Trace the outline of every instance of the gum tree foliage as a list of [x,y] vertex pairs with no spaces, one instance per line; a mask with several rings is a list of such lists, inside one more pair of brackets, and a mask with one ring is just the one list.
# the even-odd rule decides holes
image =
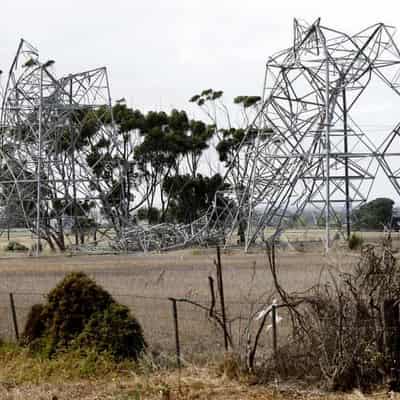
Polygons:
[[[207,89],[198,94],[194,95],[190,100],[190,102],[197,104],[210,120],[216,132],[217,140],[216,147],[219,157],[219,161],[224,163],[225,167],[230,170],[230,176],[235,187],[239,187],[242,181],[240,160],[236,156],[240,146],[246,147],[253,144],[256,137],[260,130],[256,125],[257,116],[261,106],[261,97],[257,96],[238,96],[234,98],[234,103],[238,108],[239,116],[235,116],[235,120],[240,120],[236,125],[232,124],[233,119],[232,112],[226,105],[223,100],[223,91]],[[273,131],[269,128],[263,128],[263,135],[268,135]]]
[[[239,96],[234,99],[234,104],[239,105],[242,109],[242,113],[244,121],[243,127],[236,128],[232,127],[225,129],[220,129],[222,137],[217,146],[217,150],[219,154],[220,161],[225,163],[227,166],[235,162],[234,157],[241,144],[251,144],[256,138],[258,131],[251,120],[247,111],[249,109],[255,110],[261,101],[261,97],[257,96]],[[263,133],[269,133],[273,131],[270,129],[264,129]]]
[[[239,197],[243,190],[243,160],[237,156],[240,149],[245,150],[247,146],[252,146],[260,130],[256,125],[257,116],[261,106],[261,97],[257,96],[237,96],[234,100],[234,104],[238,106],[239,114],[239,118],[234,118],[240,122],[234,126],[232,123],[233,119],[232,112],[226,105],[223,100],[223,92],[218,90],[207,89],[192,97],[189,101],[198,105],[211,120],[216,131],[217,140],[216,147],[219,157],[219,161],[223,163],[230,178],[232,189],[238,191]],[[246,217],[239,215],[238,222],[238,233],[242,241],[246,228]],[[260,138],[264,137],[273,131],[269,128],[264,128]]]
[[[42,129],[46,132],[48,145],[46,149],[47,157],[52,160],[52,168],[43,168],[41,175],[41,198],[47,201],[41,205],[41,238],[46,240],[52,249],[65,250],[65,218],[70,217],[73,222],[71,229],[83,243],[85,232],[96,227],[95,221],[87,216],[94,207],[101,207],[101,211],[106,220],[118,230],[125,224],[133,209],[139,207],[143,198],[136,190],[140,182],[140,175],[135,167],[133,153],[137,140],[137,132],[143,125],[143,116],[140,112],[131,110],[121,103],[116,103],[111,114],[109,107],[101,107],[97,109],[85,108],[74,110],[62,124],[53,119],[51,112],[44,112]],[[12,182],[12,176],[23,176],[27,183],[19,185],[19,193],[13,192],[11,199],[15,199],[19,212],[31,230],[35,231],[37,187],[35,176],[28,170],[17,170],[24,167],[16,163],[11,174],[9,167],[1,171],[2,180]],[[98,202],[76,199],[72,193],[72,172],[81,170],[78,181],[83,178],[86,182],[86,192],[97,198]],[[28,125],[37,130],[37,115],[32,115],[32,121],[28,121],[26,127],[22,125],[18,126],[18,131],[7,132],[8,135],[15,135],[17,144],[21,140],[27,143],[35,138],[23,133],[29,129]],[[14,185],[6,185],[1,189],[5,192],[9,191]],[[65,180],[57,186],[56,181]],[[8,149],[11,153],[16,150]],[[58,125],[57,129],[51,128]]]
[[199,173],[194,177],[188,174],[184,175],[178,175],[169,177],[164,180],[163,190],[167,193],[170,198],[170,206],[168,216],[175,222],[188,224],[201,217],[213,204],[215,197],[217,191],[229,187],[223,181],[222,175],[216,174],[211,177],[203,176]]
[[[96,222],[88,217],[91,211],[100,207],[101,214],[117,231],[134,221],[134,217],[139,209],[154,210],[158,198],[161,203],[161,209],[157,221],[164,221],[172,198],[176,207],[179,196],[187,197],[178,186],[183,175],[186,181],[193,179],[191,185],[188,181],[186,187],[195,187],[205,183],[198,180],[201,157],[207,149],[216,131],[214,124],[209,125],[202,121],[190,119],[185,111],[173,110],[169,113],[152,111],[145,114],[140,111],[129,108],[121,99],[113,106],[112,113],[106,106],[96,110],[83,108],[72,112],[68,125],[54,132],[57,145],[52,148],[50,156],[55,166],[52,171],[43,171],[41,191],[41,198],[47,200],[41,211],[41,237],[48,242],[51,248],[65,250],[65,217],[70,217],[73,222],[72,231],[82,243],[86,231],[97,227]],[[88,190],[98,199],[97,203],[92,201],[73,200],[69,184],[61,191],[51,184],[53,177],[63,178],[69,176],[74,158],[79,159],[79,167],[87,170]],[[26,185],[23,189],[29,195],[19,214],[24,218],[24,211],[31,215],[32,226],[29,227],[34,231],[35,204],[37,186],[35,182]],[[50,132],[53,121],[51,115],[45,117],[43,129]],[[2,180],[8,180],[7,171],[2,171]],[[212,93],[215,99],[223,93]],[[34,114],[30,123],[34,125],[36,116]],[[22,126],[18,137],[24,137]],[[169,179],[165,189],[163,183],[165,179]],[[29,171],[25,171],[24,176],[29,176]],[[20,201],[15,193],[16,203]],[[14,171],[20,177],[19,171]],[[184,214],[191,214],[186,210]]]
[[208,142],[214,133],[213,129],[208,126],[201,121],[189,120],[185,111],[172,110],[170,114],[163,112],[149,112],[144,117],[144,124],[140,132],[143,141],[134,149],[134,156],[146,186],[147,209],[152,210],[158,194],[161,202],[160,220],[164,222],[173,191],[173,184],[167,194],[163,189],[164,181],[171,177],[178,176],[183,168],[183,161],[185,161],[192,177],[195,178],[203,151],[208,148]]
[[[86,162],[84,154],[90,153],[92,148],[102,148],[106,147],[99,129],[98,117],[97,113],[102,110],[94,111],[88,108],[73,111],[63,119],[59,119],[58,115],[44,108],[42,120],[42,129],[46,134],[46,138],[44,151],[48,160],[50,160],[52,167],[42,166],[41,173],[40,197],[42,201],[40,205],[40,232],[41,238],[47,241],[51,249],[65,250],[64,217],[74,217],[76,221],[86,224],[85,216],[94,205],[91,201],[74,199],[71,192],[71,174],[73,169],[78,168],[89,171],[90,167]],[[37,187],[35,171],[31,167],[37,161],[29,159],[29,155],[23,156],[26,147],[37,147],[36,137],[30,133],[38,131],[38,117],[36,111],[19,122],[17,126],[6,129],[1,133],[9,140],[6,151],[10,160],[1,170],[1,178],[4,183],[1,189],[3,193],[8,193],[8,204],[13,203],[17,214],[23,219],[26,227],[36,232]],[[18,185],[14,185],[13,181],[17,176],[19,180]],[[75,229],[80,230],[79,222]],[[20,159],[25,162],[13,161]]]
[[[152,111],[145,114],[138,110],[134,110],[126,106],[125,102],[120,101],[113,108],[113,121],[110,115],[104,114],[100,119],[104,125],[114,122],[116,130],[117,138],[113,146],[105,140],[101,145],[112,147],[112,152],[103,154],[104,147],[94,146],[88,160],[99,180],[107,183],[108,190],[103,193],[103,214],[112,221],[114,225],[120,226],[133,221],[133,217],[138,209],[142,209],[141,216],[145,210],[150,210],[147,218],[155,223],[153,210],[156,199],[160,198],[162,208],[157,220],[163,220],[169,204],[169,198],[165,196],[165,192],[160,189],[165,178],[179,174],[181,166],[184,159],[192,176],[196,175],[202,153],[208,146],[208,142],[214,131],[201,121],[190,120],[185,111],[172,110],[170,114]],[[100,163],[98,161],[101,155],[104,161]],[[92,187],[97,187],[95,181]]]
[[[51,148],[48,155],[54,162],[55,167],[51,170],[42,170],[41,199],[48,199],[41,209],[41,237],[48,242],[51,248],[66,250],[64,217],[70,217],[74,221],[72,229],[82,243],[85,232],[97,226],[88,216],[91,210],[100,206],[103,217],[118,231],[126,225],[132,223],[137,210],[145,206],[148,210],[152,210],[156,199],[161,198],[162,207],[159,219],[163,220],[168,208],[169,198],[161,189],[164,178],[181,174],[183,161],[191,176],[195,177],[198,171],[200,159],[214,131],[202,121],[190,120],[185,111],[173,110],[169,113],[151,111],[145,114],[138,110],[130,109],[123,101],[118,101],[113,107],[112,112],[104,106],[96,110],[83,108],[72,113],[68,124],[54,132],[56,145]],[[54,177],[67,177],[71,175],[70,167],[78,162],[80,167],[87,171],[88,190],[100,200],[96,203],[91,201],[74,200],[68,183],[61,192],[51,182]],[[37,186],[33,175],[32,182],[22,186],[24,202],[19,213],[23,218],[29,215],[30,227],[35,232],[35,225]],[[43,130],[50,132],[53,122],[51,115],[44,117]],[[9,170],[1,171],[3,181],[12,180]],[[17,136],[31,140],[21,126]],[[20,204],[19,195],[15,193],[15,203]],[[21,171],[13,170],[15,176],[22,176]],[[30,175],[29,171],[22,171],[27,180]],[[11,185],[1,189],[7,192],[11,189]],[[31,124],[36,120],[33,115]]]
[[352,217],[353,221],[353,229],[375,229],[382,230],[384,226],[390,224],[393,212],[394,201],[388,198],[377,198],[359,207],[358,209],[354,210]]
[[107,218],[111,220],[114,226],[123,226],[130,221],[133,212],[143,204],[146,200],[146,195],[140,189],[143,178],[143,175],[140,170],[134,157],[134,149],[140,142],[140,133],[144,125],[144,115],[138,110],[134,110],[126,106],[123,101],[119,101],[114,105],[112,110],[113,114],[104,114],[101,122],[105,125],[114,124],[110,129],[114,129],[115,135],[112,143],[104,141],[109,150],[105,155],[104,162],[100,163],[98,161],[101,156],[101,149],[94,147],[89,157],[89,163],[93,168],[95,174],[98,179],[107,184],[108,190],[104,192],[102,199],[102,212]]
[[[154,206],[158,187],[161,186],[164,178],[178,171],[181,160],[184,153],[184,148],[183,133],[188,123],[186,114],[174,110],[172,119],[164,112],[149,112],[144,118],[144,124],[140,132],[143,141],[135,148],[134,153],[135,159],[142,174],[145,183],[147,203],[147,208],[150,209]],[[161,194],[160,192],[163,212],[165,208],[165,200]]]

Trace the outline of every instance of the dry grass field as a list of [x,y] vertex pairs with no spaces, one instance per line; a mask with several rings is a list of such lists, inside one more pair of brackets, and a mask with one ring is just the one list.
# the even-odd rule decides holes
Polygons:
[[[43,301],[43,295],[50,291],[69,271],[83,271],[112,293],[117,300],[129,306],[142,324],[149,344],[159,351],[173,352],[174,346],[173,325],[169,297],[190,299],[203,304],[209,304],[210,298],[208,276],[215,276],[215,249],[189,249],[158,254],[110,255],[91,255],[71,256],[55,255],[38,258],[32,257],[0,257],[0,307],[3,317],[0,321],[0,336],[11,338],[13,334],[11,314],[9,308],[9,293],[13,293],[17,310],[19,325],[23,326],[24,320],[31,305]],[[261,303],[270,301],[273,288],[265,254],[260,250],[246,254],[239,250],[228,250],[222,254],[225,295],[229,317],[248,317],[251,310],[255,310]],[[324,256],[322,246],[307,251],[299,252],[289,249],[278,251],[278,257],[280,268],[280,279],[289,291],[301,291],[311,286],[321,278],[321,271],[327,263],[348,269],[357,257],[357,252],[345,252],[341,248],[333,249],[328,258]],[[205,312],[201,311],[190,305],[180,303],[178,308],[183,356],[188,358],[217,353],[222,347],[222,334],[209,320]],[[238,338],[244,328],[239,322],[232,326],[233,334]]]
[[[213,262],[216,249],[198,250],[189,249],[168,253],[145,255],[98,255],[69,257],[61,256],[50,256],[39,258],[0,258],[0,306],[5,317],[0,324],[0,332],[3,336],[12,337],[12,328],[8,293],[13,292],[20,326],[24,324],[24,319],[31,305],[43,301],[43,295],[53,288],[68,271],[84,271],[113,294],[116,299],[130,307],[143,325],[148,342],[156,348],[171,351],[174,347],[174,340],[172,328],[171,307],[168,297],[186,298],[203,303],[210,302],[208,276],[215,276],[215,267]],[[266,267],[265,255],[261,253],[245,254],[239,251],[231,251],[222,256],[225,290],[228,313],[235,314],[246,314],[249,302],[261,301],[263,294],[272,293],[272,282]],[[206,349],[212,352],[221,348],[222,337],[208,320],[206,314],[187,304],[179,304],[179,315],[183,350],[184,354],[188,354],[186,346],[190,347],[190,353],[202,354]],[[320,253],[301,254],[286,251],[280,255],[282,279],[294,290],[301,290],[317,279],[325,260]]]
[[[166,253],[68,256],[47,254],[40,258],[4,253],[0,255],[0,337],[13,338],[13,332],[9,301],[9,292],[14,294],[20,331],[31,305],[43,301],[43,296],[59,282],[67,272],[82,270],[112,293],[117,300],[129,306],[142,324],[147,341],[155,353],[165,352],[168,357],[173,357],[174,337],[170,297],[190,299],[203,304],[210,304],[208,276],[215,276],[215,248],[203,249],[188,249]],[[157,383],[173,388],[171,399],[186,398],[246,399],[335,398],[349,399],[360,398],[357,393],[340,397],[328,397],[319,393],[303,394],[297,391],[272,391],[264,387],[250,386],[246,383],[236,383],[201,369],[194,369],[192,361],[209,361],[223,351],[223,338],[220,330],[211,323],[206,313],[188,304],[179,303],[178,310],[183,359],[191,366],[184,374],[181,383],[187,395],[180,393],[177,387],[177,377],[172,374],[153,375],[139,385],[147,385],[153,379],[156,383],[145,397],[135,397],[136,377],[118,377],[113,380],[95,382],[89,380],[48,385],[44,381],[36,385],[25,383],[9,388],[2,386],[0,373],[0,399],[46,398],[112,399],[161,398]],[[265,254],[260,250],[245,253],[238,249],[230,249],[222,253],[225,294],[229,319],[239,316],[245,318],[261,304],[272,300],[273,288]],[[278,250],[279,277],[282,284],[288,291],[303,291],[321,280],[328,279],[328,274],[323,271],[329,264],[341,270],[349,270],[357,261],[360,251],[348,251],[343,243],[336,242],[329,255],[325,255],[321,243],[307,232],[309,240],[298,250],[291,247]],[[271,349],[271,338],[265,333],[260,345],[260,354],[268,354]],[[368,233],[363,239],[369,242],[376,242],[382,238],[380,234]],[[232,324],[231,329],[236,339],[240,336],[243,326]],[[305,235],[296,231],[288,233],[292,242]],[[279,327],[279,340],[285,336],[285,326],[284,321]],[[400,248],[400,239],[394,235],[394,248]],[[374,398],[388,398],[379,393]]]
[[155,374],[145,380],[140,375],[108,380],[103,379],[81,380],[74,382],[63,382],[50,384],[46,383],[36,384],[26,384],[15,386],[7,386],[0,383],[0,398],[4,400],[54,400],[69,400],[73,399],[82,400],[203,400],[343,400],[384,400],[388,399],[395,400],[400,399],[400,394],[388,394],[386,390],[381,390],[371,394],[363,394],[357,391],[350,393],[329,393],[316,389],[302,389],[291,387],[287,385],[266,386],[252,385],[245,382],[238,382],[227,379],[223,376],[217,376],[204,369],[200,370],[185,370],[180,378],[177,373]]
[[241,381],[231,380],[224,376],[204,368],[187,368],[180,374],[172,371],[156,373],[146,377],[134,374],[116,377],[109,376],[98,379],[82,379],[74,382],[28,383],[16,385],[0,383],[0,399],[5,400],[69,400],[73,399],[82,400],[205,400],[213,399],[218,400],[361,400],[365,399],[372,400],[400,399],[400,395],[391,393],[389,395],[385,389],[379,390],[373,394],[363,394],[358,391],[350,393],[328,393],[321,390],[295,385],[279,383],[270,386],[254,385],[245,380]]

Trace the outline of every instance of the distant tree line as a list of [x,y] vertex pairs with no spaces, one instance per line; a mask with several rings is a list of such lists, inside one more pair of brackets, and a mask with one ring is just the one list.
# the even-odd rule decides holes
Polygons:
[[372,230],[383,230],[384,226],[391,228],[392,226],[393,213],[393,209],[394,201],[388,198],[377,198],[362,205],[358,208],[353,211],[352,216],[353,230],[361,230],[365,229]]

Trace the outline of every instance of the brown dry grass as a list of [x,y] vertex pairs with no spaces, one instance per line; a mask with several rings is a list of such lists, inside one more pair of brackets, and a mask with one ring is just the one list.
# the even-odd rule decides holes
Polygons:
[[[38,258],[32,257],[0,257],[0,291],[39,292],[48,292],[65,273],[82,270],[93,276],[110,291],[118,294],[157,296],[183,296],[192,290],[200,294],[208,296],[207,276],[215,272],[213,261],[215,257],[215,249],[204,249],[194,250],[188,249],[175,252],[127,255],[89,255],[73,256],[57,255]],[[333,250],[329,257],[325,257],[322,248],[308,252],[302,253],[291,251],[278,252],[282,282],[294,290],[303,289],[318,277],[322,266],[329,262],[344,266],[353,262],[357,257],[357,252],[345,252],[341,250]],[[254,269],[259,283],[254,293],[260,293],[270,286],[270,277],[266,267],[266,258],[262,251],[246,254],[239,250],[230,250],[222,256],[227,296],[238,301],[247,290]]]
[[[72,257],[61,255],[41,257],[18,258],[0,258],[0,336],[11,338],[13,334],[9,304],[8,293],[13,291],[16,304],[19,324],[21,328],[31,305],[43,301],[43,295],[51,290],[68,272],[80,270],[84,271],[114,295],[116,300],[130,307],[143,326],[147,340],[155,351],[173,352],[174,348],[173,325],[171,317],[171,305],[167,297],[189,298],[207,304],[210,300],[208,280],[209,274],[215,276],[215,249],[189,249],[159,254],[113,255],[86,255]],[[260,250],[246,254],[238,250],[229,250],[222,255],[225,293],[229,317],[248,317],[251,309],[258,306],[253,303],[266,301],[273,290],[272,280],[266,264],[265,254]],[[357,257],[357,252],[345,252],[341,249],[334,249],[328,258],[324,256],[322,248],[300,253],[286,250],[279,251],[280,279],[288,291],[301,291],[311,286],[321,278],[321,269],[327,263],[341,264],[341,268],[348,268]],[[200,361],[215,353],[220,353],[223,348],[223,339],[221,333],[209,320],[206,314],[186,304],[179,304],[180,331],[183,357],[191,361]],[[242,334],[244,325],[237,321],[232,327],[233,333],[237,338]],[[263,337],[262,349],[269,352],[270,336]],[[280,331],[284,335],[284,325]]]
[[42,400],[46,399],[61,400],[79,399],[84,400],[134,400],[144,399],[161,400],[201,400],[205,399],[228,400],[244,400],[248,399],[261,400],[290,400],[294,399],[301,400],[332,400],[389,399],[400,399],[399,395],[395,394],[389,395],[384,389],[369,395],[364,395],[357,391],[348,394],[338,393],[328,393],[315,389],[303,389],[293,384],[264,386],[254,385],[249,382],[232,381],[224,376],[218,376],[208,369],[185,369],[180,376],[177,372],[169,372],[155,373],[146,376],[134,374],[129,376],[117,377],[110,379],[86,379],[73,382],[53,383],[41,383],[35,384],[27,383],[16,386],[10,383],[0,383],[0,398],[4,400]]
[[[145,333],[150,344],[155,343],[160,350],[172,350],[174,342],[169,297],[186,297],[205,301],[209,299],[208,276],[215,275],[214,259],[215,249],[189,249],[168,253],[143,255],[98,255],[69,257],[61,255],[38,258],[0,258],[0,310],[5,316],[11,334],[11,322],[8,310],[8,292],[14,292],[21,326],[30,305],[42,300],[41,293],[47,293],[67,272],[83,270],[112,293],[120,301],[130,306],[144,327]],[[253,386],[245,382],[234,382],[209,370],[190,367],[183,372],[179,391],[177,374],[171,371],[154,373],[147,375],[125,372],[103,378],[65,380],[51,383],[39,379],[35,384],[21,381],[17,384],[0,373],[0,399],[117,399],[122,400],[147,398],[152,399],[162,399],[162,391],[171,393],[170,399],[300,399],[304,398],[313,399],[331,398],[347,400],[361,398],[362,394],[338,395],[290,389]],[[230,315],[242,312],[240,302],[247,305],[262,295],[272,291],[272,280],[267,268],[265,255],[261,251],[246,254],[236,249],[222,254],[225,288]],[[278,251],[280,281],[288,291],[300,291],[308,288],[325,276],[320,272],[326,264],[334,265],[343,270],[351,268],[358,256],[358,252],[351,252],[338,245],[326,258],[321,247],[306,252]],[[180,307],[183,355],[213,351],[218,340],[223,341],[220,333],[207,324],[207,317],[193,309]],[[383,392],[368,398],[389,398]],[[270,345],[267,337],[264,347]]]

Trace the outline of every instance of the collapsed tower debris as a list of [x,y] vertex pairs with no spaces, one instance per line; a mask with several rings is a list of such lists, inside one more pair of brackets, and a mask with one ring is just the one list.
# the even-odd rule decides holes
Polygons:
[[53,61],[41,62],[36,49],[22,40],[12,64],[4,91],[1,111],[0,178],[0,204],[9,214],[16,213],[22,224],[36,234],[38,251],[43,237],[50,245],[65,250],[67,232],[73,232],[69,245],[82,246],[82,233],[92,228],[99,233],[93,240],[95,245],[103,239],[114,248],[120,250],[159,250],[213,242],[236,243],[236,232],[246,248],[270,235],[275,237],[301,215],[308,204],[314,205],[326,224],[326,248],[329,248],[330,224],[343,218],[337,212],[337,204],[344,204],[346,232],[350,234],[351,209],[366,201],[379,170],[386,175],[396,191],[400,195],[400,152],[395,150],[399,140],[400,123],[385,135],[377,136],[361,128],[354,118],[354,110],[372,82],[379,80],[396,94],[400,95],[400,52],[393,39],[394,28],[378,23],[352,36],[324,26],[318,20],[310,25],[295,20],[293,45],[269,58],[267,63],[262,105],[256,118],[250,125],[224,177],[231,191],[217,194],[214,204],[203,217],[187,225],[160,224],[155,226],[139,226],[130,214],[127,198],[126,165],[114,156],[120,152],[121,145],[113,120],[107,72],[102,68],[56,78],[52,68]]
[[229,169],[226,178],[230,182],[242,182],[237,192],[238,203],[236,221],[243,221],[246,226],[246,249],[264,235],[266,227],[273,227],[272,235],[276,236],[305,210],[306,205],[311,204],[317,207],[326,227],[326,247],[329,248],[330,224],[335,220],[341,220],[336,207],[339,203],[345,206],[345,224],[348,236],[350,232],[350,220],[351,208],[365,202],[379,170],[383,171],[400,196],[399,130],[400,124],[395,125],[391,132],[378,136],[361,128],[353,117],[354,108],[373,81],[380,80],[396,94],[400,95],[400,52],[393,39],[394,28],[381,23],[369,27],[352,36],[324,26],[318,20],[310,25],[294,20],[294,38],[291,46],[268,59],[265,76],[263,103],[260,111],[242,142],[235,160],[236,164]]
[[[22,39],[10,69],[3,96],[1,115],[0,176],[0,200],[7,213],[14,213],[14,223],[22,224],[37,235],[37,252],[41,246],[40,239],[44,237],[51,247],[65,249],[66,230],[72,230],[76,237],[70,241],[78,246],[83,232],[97,222],[93,210],[110,207],[108,200],[113,190],[112,182],[104,178],[103,170],[120,168],[105,156],[112,154],[117,143],[112,124],[111,102],[106,69],[101,68],[56,78],[53,72],[53,61],[40,62],[38,50]],[[116,220],[113,227],[118,230],[119,226]]]

